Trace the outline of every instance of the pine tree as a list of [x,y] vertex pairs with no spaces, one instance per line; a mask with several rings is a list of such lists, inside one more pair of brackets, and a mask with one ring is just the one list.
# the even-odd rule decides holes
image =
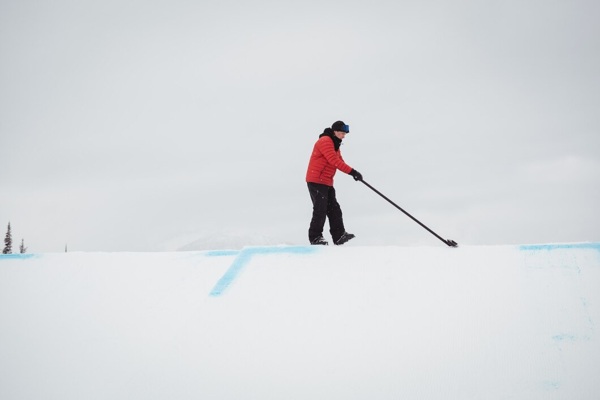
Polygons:
[[20,253],[22,254],[26,253],[27,249],[27,247],[25,247],[24,243],[24,239],[22,239],[20,247]]
[[11,226],[9,221],[7,231],[4,242],[5,246],[3,250],[3,254],[12,254],[12,241]]

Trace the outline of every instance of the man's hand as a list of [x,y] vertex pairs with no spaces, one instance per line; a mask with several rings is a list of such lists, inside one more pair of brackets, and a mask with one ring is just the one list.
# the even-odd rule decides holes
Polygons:
[[363,179],[362,174],[356,170],[354,169],[352,169],[350,173],[350,174],[354,179],[356,181],[362,181]]

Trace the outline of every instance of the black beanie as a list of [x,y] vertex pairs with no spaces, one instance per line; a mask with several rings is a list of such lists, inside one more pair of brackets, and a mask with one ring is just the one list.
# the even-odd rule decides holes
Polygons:
[[332,124],[331,129],[333,129],[335,131],[340,131],[344,132],[349,133],[349,126],[347,125],[342,121],[337,121]]

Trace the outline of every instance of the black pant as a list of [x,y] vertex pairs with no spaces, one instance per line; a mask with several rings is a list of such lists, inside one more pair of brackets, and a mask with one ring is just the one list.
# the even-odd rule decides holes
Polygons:
[[313,205],[313,212],[308,234],[310,243],[323,234],[323,230],[326,218],[329,219],[330,233],[334,243],[345,233],[341,208],[336,198],[335,189],[331,186],[309,182],[308,188]]

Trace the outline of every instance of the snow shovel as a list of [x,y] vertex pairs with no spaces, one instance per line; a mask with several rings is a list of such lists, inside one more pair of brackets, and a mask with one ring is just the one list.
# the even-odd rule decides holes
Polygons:
[[424,228],[448,246],[453,247],[457,247],[458,245],[454,240],[448,239],[444,239],[422,223],[387,197],[380,192],[362,179],[360,181],[376,193],[378,194],[394,206],[405,214]]

